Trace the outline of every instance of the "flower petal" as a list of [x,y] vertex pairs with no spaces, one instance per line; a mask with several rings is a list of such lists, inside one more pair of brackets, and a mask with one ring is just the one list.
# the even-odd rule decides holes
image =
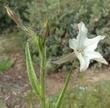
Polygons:
[[84,45],[86,48],[86,50],[94,51],[97,47],[98,42],[106,37],[104,36],[97,36],[97,37],[90,39],[86,39],[84,43]]
[[85,55],[90,59],[91,59],[95,60],[104,64],[109,64],[107,62],[99,52],[93,51],[91,52],[86,52]]
[[78,25],[79,32],[77,38],[78,41],[81,46],[87,37],[87,34],[88,30],[83,22],[80,22]]
[[81,55],[83,54],[79,53],[75,55],[78,57],[78,58],[80,62],[80,71],[85,71],[88,67],[90,63],[90,62],[89,58],[83,56]]
[[75,39],[70,39],[69,42],[69,47],[75,50],[76,49],[78,45],[78,41]]

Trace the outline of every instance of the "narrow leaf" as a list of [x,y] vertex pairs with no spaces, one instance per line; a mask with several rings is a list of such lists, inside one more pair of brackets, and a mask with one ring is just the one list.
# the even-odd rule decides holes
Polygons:
[[30,53],[29,44],[28,42],[27,42],[25,50],[26,60],[26,62],[28,74],[29,79],[33,89],[38,96],[40,96],[40,85],[38,84],[40,84],[35,72],[34,69],[31,57]]

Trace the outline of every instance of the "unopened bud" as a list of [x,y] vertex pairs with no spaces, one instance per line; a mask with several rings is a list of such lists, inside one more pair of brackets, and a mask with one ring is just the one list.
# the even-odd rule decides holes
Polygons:
[[48,37],[49,35],[49,27],[48,20],[46,20],[43,25],[43,26],[45,30],[45,34],[44,32],[45,37]]
[[13,10],[12,11],[9,7],[5,6],[5,8],[9,17],[18,25],[21,25],[22,24],[20,19]]

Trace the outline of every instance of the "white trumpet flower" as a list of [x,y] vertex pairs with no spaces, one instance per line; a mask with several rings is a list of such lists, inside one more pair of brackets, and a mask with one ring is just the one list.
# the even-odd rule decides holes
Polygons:
[[73,49],[75,53],[75,54],[79,60],[80,62],[80,71],[85,71],[89,66],[91,58],[92,59],[105,64],[109,64],[107,62],[99,52],[95,51],[95,50],[97,47],[99,41],[104,39],[105,37],[106,36],[102,36],[100,35],[96,37],[91,39],[87,38],[87,32],[88,32],[87,28],[86,28],[84,23],[82,22],[81,21],[78,25],[79,32],[76,39],[73,39],[75,38],[69,40],[69,47]]

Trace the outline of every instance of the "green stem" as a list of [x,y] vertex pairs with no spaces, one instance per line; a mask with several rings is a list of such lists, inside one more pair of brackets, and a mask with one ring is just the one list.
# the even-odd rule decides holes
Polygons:
[[41,96],[42,94],[41,99],[41,108],[45,108],[45,71],[42,66],[40,73],[40,77],[41,87]]
[[45,108],[45,69],[46,55],[45,49],[44,47],[42,54],[40,56],[40,76],[41,90],[41,100],[40,103],[41,101],[40,105],[41,103],[41,108]]
[[41,73],[40,71],[41,75],[40,74],[41,87],[41,96],[42,94],[41,99],[41,108],[45,108],[45,73],[44,69],[41,69]]
[[72,71],[71,70],[68,74],[67,78],[65,82],[65,84],[61,92],[60,96],[59,96],[57,101],[56,106],[55,108],[60,108],[61,104],[63,98],[68,85],[70,80]]

